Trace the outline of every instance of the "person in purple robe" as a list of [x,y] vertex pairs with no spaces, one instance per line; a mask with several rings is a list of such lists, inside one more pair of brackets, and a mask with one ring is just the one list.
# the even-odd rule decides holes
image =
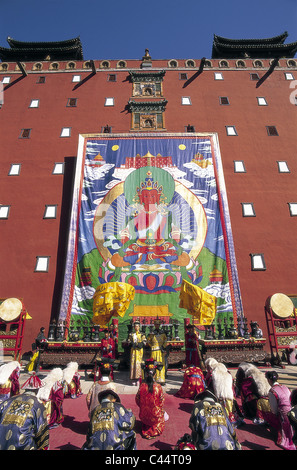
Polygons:
[[192,432],[191,436],[192,442],[198,450],[241,450],[241,446],[237,438],[235,430],[232,425],[227,414],[219,400],[211,390],[206,389],[195,397],[193,410],[190,417],[189,426]]
[[0,407],[0,450],[49,450],[49,430],[46,410],[43,404],[36,398],[36,394],[42,385],[41,381],[34,373],[25,383],[21,388],[25,388],[25,392],[10,397],[1,402]]
[[85,442],[80,450],[110,450],[115,451],[122,450],[131,451],[136,450],[136,435],[134,429],[135,421],[135,417],[132,411],[124,407],[117,393],[114,385],[111,382],[107,388],[99,392],[98,397],[99,404],[92,411]]

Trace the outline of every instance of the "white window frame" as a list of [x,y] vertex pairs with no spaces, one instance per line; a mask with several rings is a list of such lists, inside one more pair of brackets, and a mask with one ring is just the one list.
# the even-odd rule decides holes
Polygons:
[[223,74],[220,72],[215,72],[214,75],[214,79],[217,80],[224,80]]
[[107,107],[111,106],[114,106],[114,97],[106,97],[105,100],[105,104],[103,105]]
[[72,82],[77,83],[81,81],[81,76],[79,75],[73,75],[72,80]]
[[8,219],[10,210],[10,208],[12,206],[8,205],[4,205],[0,204],[0,219]]
[[237,135],[236,127],[234,126],[226,126],[226,132],[228,136],[237,136],[238,134]]
[[292,73],[290,72],[285,72],[285,79],[288,80],[294,80],[294,77]]
[[11,77],[9,76],[5,76],[4,78],[3,76],[2,83],[3,84],[9,84],[11,80]]
[[245,217],[255,217],[256,215],[253,203],[241,203],[242,207],[242,216]]
[[264,256],[262,253],[257,253],[253,254],[250,254],[251,260],[251,267],[252,271],[264,271],[266,270],[266,266]]
[[21,164],[20,164],[15,163],[11,164],[8,174],[10,176],[19,176],[20,174],[21,168]]
[[39,99],[32,99],[30,104],[29,107],[30,108],[38,108],[39,106]]
[[[60,175],[64,174],[64,162],[55,162],[52,174],[55,175]],[[61,166],[61,171],[60,169]]]
[[56,219],[57,217],[57,205],[45,205],[44,216],[43,214],[43,219]]
[[267,106],[267,102],[265,98],[266,97],[257,97],[258,105],[261,106]]
[[279,173],[290,173],[290,170],[286,161],[277,161],[278,169]]
[[291,217],[293,217],[297,216],[297,202],[293,203],[294,202],[289,202],[291,203],[288,203],[290,214]]
[[61,137],[66,138],[71,136],[71,127],[63,127],[61,130],[60,138]]
[[189,106],[187,105],[192,105],[191,98],[188,96],[183,96],[181,99],[181,104],[184,105]]
[[36,261],[35,268],[34,272],[48,272],[49,270],[49,264],[50,256],[36,256]]
[[234,173],[246,173],[246,169],[245,166],[244,161],[240,160],[234,160]]

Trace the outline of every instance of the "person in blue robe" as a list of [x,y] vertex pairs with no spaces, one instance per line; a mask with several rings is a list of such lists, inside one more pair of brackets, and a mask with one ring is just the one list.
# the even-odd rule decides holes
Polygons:
[[99,404],[93,409],[91,416],[86,438],[86,441],[82,447],[82,450],[111,450],[115,451],[122,450],[136,450],[136,435],[133,429],[135,424],[135,417],[132,411],[126,408],[122,405],[119,397],[115,391],[112,382],[109,388],[99,392],[98,397]]
[[[49,450],[49,429],[47,421],[46,409],[43,404],[37,399],[36,394],[38,389],[31,385],[32,381],[30,378],[30,383],[26,387],[25,392],[11,397],[5,400],[0,403],[0,450]],[[31,378],[36,382],[36,377]]]
[[189,423],[189,426],[192,432],[191,438],[193,443],[198,450],[241,450],[241,446],[237,439],[236,433],[223,407],[216,396],[208,388],[195,397],[194,404]]

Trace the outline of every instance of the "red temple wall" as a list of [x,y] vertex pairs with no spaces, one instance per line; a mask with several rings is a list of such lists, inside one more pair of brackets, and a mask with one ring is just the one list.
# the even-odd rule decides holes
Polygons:
[[[4,91],[4,103],[0,112],[1,157],[0,161],[1,203],[11,205],[9,218],[1,221],[1,297],[21,297],[32,319],[27,321],[23,351],[29,350],[41,326],[48,328],[51,316],[57,312],[62,285],[73,175],[79,134],[100,133],[103,126],[110,125],[114,133],[131,133],[131,115],[127,109],[127,102],[132,98],[132,84],[127,78],[129,68],[139,68],[139,61],[128,61],[126,70],[101,70],[77,86],[71,81],[72,75],[79,74],[84,78],[90,76],[90,71],[82,71],[80,61],[75,71],[64,71],[64,64],[60,63],[62,71],[47,72],[48,63],[44,62],[44,71],[31,73],[32,63],[26,63],[27,76],[14,83]],[[165,116],[165,132],[184,132],[187,124],[193,125],[196,132],[217,133],[220,147],[227,191],[244,312],[249,321],[258,321],[266,335],[264,307],[267,297],[277,292],[297,295],[295,267],[296,253],[296,230],[297,218],[289,215],[288,202],[296,202],[296,177],[297,173],[296,148],[297,107],[290,103],[290,81],[285,80],[283,72],[292,72],[297,80],[297,70],[287,68],[285,59],[257,89],[256,82],[250,80],[250,73],[257,72],[262,77],[267,70],[268,61],[264,61],[266,69],[253,69],[251,61],[247,61],[248,69],[215,69],[223,73],[224,81],[214,81],[214,69],[206,69],[191,82],[181,81],[178,76],[181,70],[191,78],[198,69],[169,70],[166,61],[153,61],[153,67],[166,70],[163,85],[163,96],[167,101]],[[267,270],[258,272],[251,270],[250,253],[264,253]],[[50,256],[49,273],[34,273],[36,255]],[[58,204],[57,219],[43,220],[45,204]],[[253,202],[257,217],[242,217],[241,202]],[[65,175],[52,175],[54,162],[67,162]],[[20,176],[8,176],[10,163],[22,163]],[[277,160],[286,160],[290,169],[290,174],[278,173]],[[244,160],[246,173],[234,173],[233,160]],[[13,73],[15,64],[9,64],[9,71],[0,72],[0,77],[11,76],[11,83],[21,75]],[[235,125],[238,136],[226,136],[226,125]],[[266,130],[267,125],[275,125],[279,135],[268,137]],[[61,127],[71,127],[71,138],[60,138]],[[19,139],[22,128],[32,128],[30,139]],[[115,97],[114,107],[104,106],[104,97]],[[192,105],[181,106],[181,96],[190,96]],[[30,99],[40,99],[39,108],[29,109]],[[77,107],[71,108],[66,106],[68,98],[77,98]],[[231,104],[223,106],[219,104],[219,96],[227,96]],[[257,103],[257,97],[265,97],[269,105],[260,107]],[[107,73],[116,73],[116,82],[107,82]],[[39,75],[47,76],[44,84],[36,84]]]

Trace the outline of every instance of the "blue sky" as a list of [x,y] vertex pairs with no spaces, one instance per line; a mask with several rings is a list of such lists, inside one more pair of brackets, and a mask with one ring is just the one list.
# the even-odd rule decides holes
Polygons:
[[144,2],[133,0],[21,0],[0,0],[0,15],[1,19],[0,42],[1,47],[8,47],[7,36],[24,41],[50,41],[63,40],[80,36],[83,46],[84,59],[141,59],[144,54],[144,49],[148,48],[153,59],[179,59],[211,57],[212,42],[214,34],[236,39],[243,38],[258,38],[275,36],[286,31],[290,34],[285,43],[297,41],[297,0],[217,0],[151,0]]

